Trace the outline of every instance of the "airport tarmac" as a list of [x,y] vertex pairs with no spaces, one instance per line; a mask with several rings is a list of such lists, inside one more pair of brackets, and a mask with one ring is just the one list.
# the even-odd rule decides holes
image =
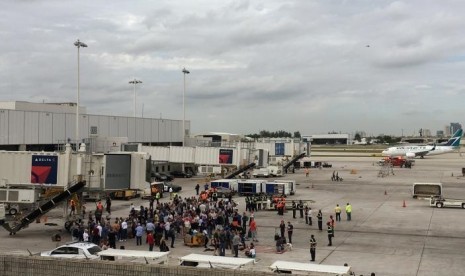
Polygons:
[[[310,262],[309,243],[310,234],[314,234],[317,240],[316,263],[335,265],[349,264],[357,275],[369,275],[374,272],[378,275],[465,275],[465,223],[464,219],[465,210],[458,208],[437,209],[429,206],[428,201],[411,198],[411,191],[413,182],[443,182],[443,192],[446,197],[465,198],[464,179],[461,171],[465,164],[465,158],[455,153],[416,159],[413,169],[394,168],[394,174],[386,177],[377,177],[380,167],[375,163],[381,158],[365,156],[319,156],[311,159],[331,163],[333,168],[311,169],[309,177],[305,177],[304,170],[299,170],[294,174],[288,174],[282,179],[295,179],[298,183],[296,195],[290,196],[288,200],[309,199],[316,201],[309,206],[314,210],[313,226],[306,225],[304,219],[293,219],[291,209],[282,217],[273,211],[259,211],[255,213],[258,228],[257,261],[254,270],[269,271],[269,266],[276,260],[283,260],[301,262]],[[0,251],[12,254],[27,254],[27,249],[34,253],[55,248],[57,243],[51,241],[51,235],[61,230],[62,226],[49,226],[33,223],[29,228],[22,230],[12,237],[7,232],[1,229]],[[343,212],[341,222],[336,222],[333,246],[327,246],[328,241],[326,231],[319,232],[315,219],[318,208],[322,210],[325,224],[337,203],[343,208],[348,201],[353,206],[352,221],[346,221],[346,216]],[[293,249],[282,254],[275,254],[274,232],[281,219],[292,222],[294,226]],[[191,253],[214,254],[210,251],[203,253],[203,247],[191,248],[183,245],[183,239],[178,237],[170,256],[170,265],[177,265],[177,258]],[[131,201],[113,201],[113,217],[127,216],[130,203],[134,202],[135,206],[148,205],[147,201],[136,199]],[[189,179],[176,179],[175,183],[183,186],[183,191],[179,194],[184,197],[195,195],[194,185],[198,182],[203,184],[203,178],[198,177]],[[117,247],[124,245],[126,249],[135,249],[148,250],[148,246],[136,246],[135,239],[124,242],[118,242]],[[48,221],[63,225],[58,218],[63,208],[50,212]],[[344,181],[334,182],[330,180],[333,171],[337,171]],[[245,202],[243,197],[235,197],[241,212],[245,210]],[[69,234],[64,234],[61,244],[71,240]],[[91,210],[92,203],[87,203],[87,210]],[[227,250],[226,256],[232,256],[231,252]]]

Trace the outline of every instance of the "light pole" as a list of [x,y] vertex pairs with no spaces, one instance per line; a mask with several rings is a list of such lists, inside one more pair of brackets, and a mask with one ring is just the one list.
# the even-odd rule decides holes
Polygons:
[[133,84],[134,88],[134,118],[136,118],[136,84],[142,83],[143,82],[134,78],[134,80],[128,82],[131,84]]
[[77,66],[78,64],[77,70],[77,93],[76,114],[76,132],[75,136],[76,140],[76,151],[80,150],[79,149],[79,115],[80,95],[80,48],[83,47],[89,47],[84,43],[78,40],[73,44],[77,47]]
[[184,81],[183,98],[183,121],[182,128],[183,126],[182,140],[182,144],[184,147],[185,143],[185,135],[186,131],[185,124],[185,101],[186,83],[186,74],[188,74],[190,73],[187,69],[183,68],[182,72],[184,77]]

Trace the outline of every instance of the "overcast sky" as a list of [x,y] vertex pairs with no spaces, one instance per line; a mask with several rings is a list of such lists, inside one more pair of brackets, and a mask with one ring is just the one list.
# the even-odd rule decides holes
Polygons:
[[92,114],[133,116],[133,87],[127,82],[135,77],[144,83],[137,86],[137,114],[145,117],[182,119],[183,66],[191,72],[186,78],[186,119],[192,120],[192,133],[215,131],[245,134],[268,130],[299,131],[303,134],[320,134],[332,131],[353,133],[360,129],[370,134],[412,134],[422,128],[441,130],[450,122],[465,122],[465,0],[411,0],[407,1],[339,0],[267,0],[123,1],[51,1],[0,1],[0,101],[76,102],[77,86],[77,49],[73,44],[78,38],[89,46],[80,50],[81,104]]

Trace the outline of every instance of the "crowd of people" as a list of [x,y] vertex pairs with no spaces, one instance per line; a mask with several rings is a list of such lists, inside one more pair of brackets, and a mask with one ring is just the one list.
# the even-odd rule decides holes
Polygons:
[[[95,211],[87,213],[87,224],[81,219],[75,221],[71,228],[72,237],[73,241],[88,241],[99,245],[103,248],[117,248],[117,242],[125,242],[134,238],[136,246],[141,246],[145,243],[151,252],[156,246],[163,252],[174,248],[176,238],[187,236],[203,235],[205,249],[212,247],[215,255],[225,256],[225,250],[230,249],[235,257],[238,257],[238,252],[243,251],[247,257],[255,257],[256,253],[254,242],[258,242],[257,235],[257,227],[253,211],[247,214],[238,212],[237,205],[233,200],[221,199],[214,201],[195,196],[183,198],[176,194],[173,199],[168,202],[162,202],[152,199],[148,202],[148,206],[142,206],[137,207],[131,204],[127,217],[110,218],[111,210],[107,205],[107,217],[103,216],[104,205],[99,201],[96,205]],[[246,244],[250,237],[252,243]]]

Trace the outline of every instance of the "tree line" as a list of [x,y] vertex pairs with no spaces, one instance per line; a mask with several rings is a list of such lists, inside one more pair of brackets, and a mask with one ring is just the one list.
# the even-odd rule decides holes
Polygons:
[[261,130],[259,133],[253,134],[248,134],[247,136],[255,139],[260,138],[301,138],[301,135],[299,131],[297,131],[293,132],[293,133],[282,130],[274,131]]

